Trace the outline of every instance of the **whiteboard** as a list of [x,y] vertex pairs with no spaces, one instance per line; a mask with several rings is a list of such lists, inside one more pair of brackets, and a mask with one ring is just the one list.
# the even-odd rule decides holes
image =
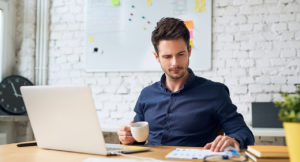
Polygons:
[[174,17],[179,18],[184,21],[193,21],[194,26],[192,30],[191,40],[193,41],[193,46],[190,61],[190,67],[194,70],[207,70],[211,68],[211,0],[121,0],[119,5],[112,5],[113,0],[86,0],[85,17],[85,68],[87,72],[116,71],[162,71],[159,64],[152,53],[154,50],[151,40],[151,34],[155,27],[157,22],[163,17]]

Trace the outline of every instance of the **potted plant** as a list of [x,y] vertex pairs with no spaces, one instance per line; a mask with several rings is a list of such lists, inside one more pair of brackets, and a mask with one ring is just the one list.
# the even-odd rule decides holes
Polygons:
[[297,88],[296,93],[280,93],[283,98],[283,101],[276,101],[274,102],[275,106],[280,107],[279,116],[280,120],[283,121],[283,125],[285,132],[285,138],[286,140],[289,153],[290,161],[293,162],[300,162],[300,152],[299,154],[300,146],[300,87],[298,84]]

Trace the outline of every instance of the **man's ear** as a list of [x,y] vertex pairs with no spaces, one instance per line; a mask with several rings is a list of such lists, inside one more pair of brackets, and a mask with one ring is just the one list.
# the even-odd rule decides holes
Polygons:
[[151,53],[155,56],[155,59],[159,62],[160,62],[158,53],[154,52]]
[[192,48],[193,47],[189,46],[188,50],[189,58],[191,56],[191,52]]

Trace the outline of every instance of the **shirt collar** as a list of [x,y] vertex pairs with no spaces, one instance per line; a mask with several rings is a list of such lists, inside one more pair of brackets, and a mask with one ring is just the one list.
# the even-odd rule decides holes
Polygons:
[[[189,67],[187,70],[189,73],[189,77],[186,82],[185,82],[183,86],[178,92],[179,92],[188,87],[191,85],[192,85],[193,82],[195,78],[195,74],[193,72]],[[165,73],[164,73],[161,78],[160,82],[161,88],[162,88],[167,91],[169,91],[166,86],[165,84],[166,80],[166,76]]]

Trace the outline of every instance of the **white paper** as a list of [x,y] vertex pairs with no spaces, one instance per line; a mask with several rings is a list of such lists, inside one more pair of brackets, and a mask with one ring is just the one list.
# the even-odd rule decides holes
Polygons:
[[175,149],[167,155],[166,154],[166,158],[175,159],[204,159],[205,156],[214,155],[227,155],[227,153],[223,152],[213,152],[209,150],[203,149],[185,149],[177,148]]

